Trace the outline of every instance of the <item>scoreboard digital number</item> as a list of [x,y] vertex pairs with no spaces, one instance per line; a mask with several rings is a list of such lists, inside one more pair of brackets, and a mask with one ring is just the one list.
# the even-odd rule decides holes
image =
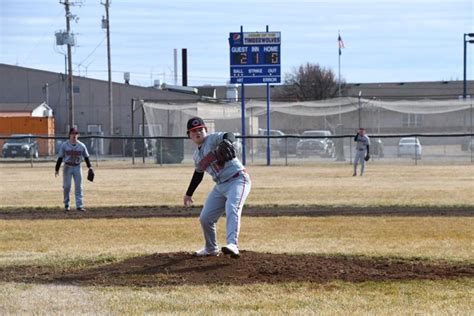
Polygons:
[[279,52],[264,53],[262,58],[262,54],[258,52],[246,53],[248,52],[233,52],[232,55],[232,61],[231,65],[258,65],[263,64],[272,65],[276,65],[280,64],[279,59]]
[[253,33],[246,32],[242,33],[230,33],[229,41],[230,45],[230,69],[231,83],[277,83],[281,82],[280,64],[280,52],[281,36],[280,32],[255,32]]

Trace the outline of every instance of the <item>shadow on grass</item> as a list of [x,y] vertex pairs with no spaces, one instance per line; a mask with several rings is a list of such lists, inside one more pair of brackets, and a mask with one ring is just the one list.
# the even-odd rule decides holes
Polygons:
[[161,253],[130,258],[119,262],[98,265],[91,262],[89,266],[78,268],[61,268],[53,266],[12,266],[0,268],[0,281],[46,284],[70,284],[88,286],[112,286],[143,287],[177,285],[204,285],[221,284],[242,285],[246,284],[300,282],[324,283],[336,280],[351,282],[404,280],[432,280],[474,277],[474,264],[462,263],[433,262],[416,258],[353,257],[343,256],[329,256],[306,254],[300,255],[261,253],[250,251],[242,251],[241,259],[233,259],[227,256],[197,258],[188,253],[181,252],[173,253]]

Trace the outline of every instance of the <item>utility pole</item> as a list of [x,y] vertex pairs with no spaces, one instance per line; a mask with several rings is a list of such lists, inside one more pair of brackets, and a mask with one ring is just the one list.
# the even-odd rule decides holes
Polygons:
[[73,127],[75,123],[74,110],[74,105],[73,82],[72,57],[72,48],[71,48],[74,44],[73,36],[71,36],[70,31],[70,20],[75,18],[70,11],[70,4],[69,0],[63,0],[59,2],[65,6],[66,18],[66,32],[68,36],[68,40],[66,41],[67,47],[67,52],[68,74],[68,94],[69,116],[69,128]]
[[102,19],[102,28],[106,28],[107,46],[108,72],[108,95],[109,115],[110,123],[109,121],[110,129],[110,136],[113,136],[114,132],[114,127],[113,104],[112,80],[111,67],[111,59],[110,36],[110,24],[109,13],[110,1],[106,0],[100,3],[104,5],[106,14],[105,18]]

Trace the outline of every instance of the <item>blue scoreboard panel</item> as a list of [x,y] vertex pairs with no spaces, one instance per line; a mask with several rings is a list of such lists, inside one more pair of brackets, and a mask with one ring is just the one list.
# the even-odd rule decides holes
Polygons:
[[281,36],[281,32],[235,32],[230,34],[229,40],[230,46],[230,73],[231,83],[252,83],[256,84],[261,83],[281,83],[281,78],[280,63],[281,59],[280,52]]

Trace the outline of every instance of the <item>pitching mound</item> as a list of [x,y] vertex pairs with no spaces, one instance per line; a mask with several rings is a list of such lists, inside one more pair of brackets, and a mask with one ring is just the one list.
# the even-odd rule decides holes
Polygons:
[[427,279],[446,279],[468,277],[474,277],[474,264],[433,263],[417,259],[349,257],[329,257],[309,254],[299,255],[260,253],[249,251],[242,251],[242,256],[238,259],[233,259],[227,256],[197,258],[188,253],[164,253],[132,258],[116,263],[73,269],[65,269],[58,267],[24,266],[0,268],[0,281],[35,283],[50,283],[104,286],[138,286],[191,285],[229,284],[236,285],[262,283],[303,282],[324,283],[335,280],[342,280],[350,282]]

